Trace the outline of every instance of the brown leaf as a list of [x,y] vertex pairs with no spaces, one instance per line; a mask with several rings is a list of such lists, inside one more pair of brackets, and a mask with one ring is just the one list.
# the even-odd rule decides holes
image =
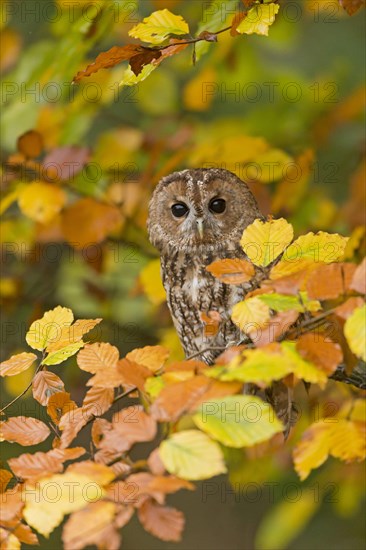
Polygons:
[[17,141],[17,147],[19,152],[23,154],[27,158],[35,158],[39,156],[42,152],[43,148],[43,139],[40,133],[34,130],[29,130],[20,136]]
[[192,360],[174,361],[166,365],[163,372],[169,373],[167,372],[184,371],[191,371],[198,375],[202,371],[207,368],[207,364],[200,360],[190,359]]
[[55,393],[64,391],[64,383],[57,375],[50,371],[43,370],[36,374],[34,378],[32,386],[33,397],[43,406],[47,405],[49,398]]
[[60,460],[63,462],[71,460],[78,458],[86,453],[85,449],[82,447],[75,447],[73,448],[68,448],[64,449],[56,448],[49,451],[48,452],[49,455],[56,458]]
[[349,286],[349,288],[358,292],[361,294],[366,294],[366,258],[364,258],[361,264],[357,267],[355,272],[354,273],[352,280]]
[[183,513],[175,508],[162,506],[158,504],[151,499],[150,499],[142,504],[138,511],[138,517],[145,530],[155,536],[165,541],[172,541],[177,542],[181,540],[182,532],[184,528],[185,520]]
[[96,448],[99,448],[99,444],[102,439],[103,438],[106,431],[110,431],[112,429],[112,425],[108,420],[100,418],[96,418],[93,423],[91,432],[93,444],[94,444]]
[[341,5],[351,17],[353,15],[363,6],[365,6],[365,0],[339,0]]
[[[14,534],[19,541],[24,543],[28,545],[38,545],[39,543],[37,535],[33,532],[29,526],[21,522],[20,518],[16,518],[8,521],[1,520],[1,525]],[[5,550],[5,546],[4,549],[1,545],[1,550]],[[9,550],[13,548],[9,547]]]
[[129,62],[132,72],[137,76],[139,75],[145,65],[150,64],[152,61],[157,60],[162,56],[162,51],[158,50],[152,50],[144,48],[143,47],[143,51],[131,57]]
[[232,346],[226,349],[216,358],[215,363],[215,364],[220,365],[225,365],[229,363],[236,357],[242,353],[246,348],[245,344],[238,346]]
[[35,445],[45,440],[50,434],[50,429],[41,421],[35,418],[22,416],[10,417],[7,421],[1,421],[0,424],[1,438],[9,442],[15,442],[24,446],[31,445]]
[[163,346],[158,345],[154,346],[146,346],[143,348],[139,348],[135,349],[127,354],[126,357],[129,361],[133,361],[142,365],[154,372],[158,371],[162,367],[169,355],[169,350]]
[[61,472],[63,469],[63,461],[56,457],[51,451],[50,453],[38,452],[31,454],[25,453],[16,458],[12,458],[8,460],[8,464],[16,476],[23,479],[31,479],[48,475],[48,474]]
[[109,409],[113,403],[114,397],[114,392],[113,388],[103,388],[95,386],[89,389],[84,398],[83,407],[95,416],[100,416],[109,410]]
[[0,492],[3,493],[4,493],[9,482],[12,478],[13,476],[11,472],[7,470],[3,469],[0,469]]
[[122,221],[122,217],[120,209],[115,206],[100,202],[90,197],[86,197],[78,200],[64,209],[61,219],[61,226],[62,232],[65,238],[75,249],[80,250],[89,245],[102,242],[110,233],[118,229]]
[[[113,502],[99,501],[97,502],[92,502],[82,509],[73,513],[66,522],[63,528],[62,538],[65,550],[78,550],[82,549],[86,546],[95,545],[102,548],[111,550],[120,548],[120,541],[119,536],[112,524],[116,511],[116,507]],[[115,541],[119,543],[115,547]],[[113,546],[110,544],[113,540]]]
[[224,259],[215,261],[205,268],[206,270],[221,281],[228,284],[238,285],[251,280],[255,273],[254,265],[248,261],[237,258],[232,259]]
[[297,295],[299,291],[305,289],[306,281],[309,275],[309,272],[306,268],[290,275],[276,279],[264,281],[261,285],[265,292],[272,290],[278,293],[288,295]]
[[334,299],[346,292],[349,287],[356,268],[355,264],[345,263],[335,263],[331,264],[324,264],[319,266],[310,273],[306,284],[306,288],[309,298],[323,300]]
[[73,179],[82,170],[89,160],[90,154],[90,150],[85,147],[73,146],[65,146],[56,148],[47,154],[42,163],[44,172],[46,175],[46,179],[53,181],[65,181]]
[[118,371],[120,375],[120,383],[127,389],[134,387],[137,387],[140,391],[144,391],[144,386],[146,379],[152,375],[152,373],[150,369],[144,366],[133,361],[129,360],[125,358],[126,359],[121,359],[118,363]]
[[267,345],[276,341],[287,332],[287,331],[297,320],[299,316],[299,312],[292,310],[279,312],[270,319],[264,328],[259,329],[257,334],[251,332],[251,337],[256,347],[262,347]]
[[58,392],[55,394],[51,395],[48,401],[47,406],[47,413],[51,418],[53,422],[57,425],[64,414],[69,411],[77,408],[76,403],[70,399],[70,393],[66,392]]
[[346,320],[353,313],[354,309],[360,307],[364,305],[364,300],[360,297],[352,297],[350,298],[349,298],[343,303],[335,308],[335,314],[342,319]]
[[119,358],[119,353],[117,348],[108,343],[101,343],[86,344],[83,349],[78,353],[77,360],[77,364],[81,369],[94,374],[95,373],[106,368],[116,366]]
[[61,439],[60,444],[60,448],[63,449],[67,448],[80,431],[87,423],[87,422],[94,416],[82,407],[71,410],[62,416],[59,423],[59,427],[62,431]]
[[315,364],[329,375],[334,372],[343,359],[343,354],[340,345],[329,340],[322,334],[310,332],[299,337],[296,343],[297,350],[305,360]]
[[155,475],[151,480],[148,486],[150,490],[162,492],[164,494],[169,494],[174,493],[182,489],[195,490],[195,485],[188,481],[172,475],[167,476],[159,475]]
[[84,70],[78,72],[76,76],[74,77],[73,82],[79,82],[83,78],[97,72],[101,69],[113,67],[123,61],[128,60],[133,56],[143,52],[144,48],[137,44],[128,44],[122,47],[120,46],[114,46],[109,50],[99,54],[93,63],[89,64]]
[[117,514],[115,518],[115,523],[116,527],[121,528],[129,522],[134,513],[134,508],[131,506],[125,506],[121,504],[117,504],[116,508],[118,510]]
[[12,376],[20,373],[29,368],[38,357],[32,353],[23,352],[12,356],[9,359],[0,363],[0,376]]
[[165,467],[160,457],[158,447],[151,452],[151,453],[148,458],[147,462],[150,470],[153,474],[158,475],[162,475],[166,472]]

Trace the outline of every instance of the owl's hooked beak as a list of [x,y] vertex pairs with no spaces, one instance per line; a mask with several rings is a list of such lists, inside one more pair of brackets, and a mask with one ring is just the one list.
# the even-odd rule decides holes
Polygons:
[[202,218],[198,218],[197,221],[197,228],[201,241],[203,238],[204,231],[203,224],[204,223]]

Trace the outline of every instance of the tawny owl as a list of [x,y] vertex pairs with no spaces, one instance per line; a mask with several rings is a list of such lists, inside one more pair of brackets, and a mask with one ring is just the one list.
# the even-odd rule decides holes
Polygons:
[[[239,243],[243,230],[257,218],[263,218],[248,186],[231,172],[223,169],[189,169],[171,174],[160,181],[153,194],[149,207],[148,231],[151,242],[160,251],[162,280],[167,294],[167,302],[177,331],[187,357],[193,355],[209,364],[219,355],[221,349],[240,340],[240,334],[230,317],[233,305],[241,300],[251,288],[251,284],[247,283],[237,286],[222,283],[207,271],[206,267],[215,260],[226,258],[245,258],[244,253]],[[207,314],[212,311],[219,312],[220,321],[217,333],[211,336],[204,335],[204,325],[202,321],[202,313]]]

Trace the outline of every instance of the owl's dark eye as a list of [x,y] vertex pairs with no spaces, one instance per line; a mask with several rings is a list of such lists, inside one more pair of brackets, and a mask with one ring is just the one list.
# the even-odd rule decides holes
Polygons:
[[223,199],[217,198],[210,200],[209,206],[209,210],[214,213],[218,213],[219,214],[224,212],[226,208],[226,201]]
[[184,216],[188,213],[189,209],[186,204],[182,203],[177,203],[173,205],[172,204],[171,210],[174,217],[179,218],[183,217]]

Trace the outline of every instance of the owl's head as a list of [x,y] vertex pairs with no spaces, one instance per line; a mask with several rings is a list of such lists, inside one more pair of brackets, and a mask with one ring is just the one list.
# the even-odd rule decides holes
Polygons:
[[224,169],[189,169],[173,173],[163,178],[156,187],[149,205],[148,231],[151,243],[161,251],[174,249],[186,252],[194,252],[200,249],[213,250],[237,245],[244,229],[261,215],[256,202],[247,185],[234,174]]

